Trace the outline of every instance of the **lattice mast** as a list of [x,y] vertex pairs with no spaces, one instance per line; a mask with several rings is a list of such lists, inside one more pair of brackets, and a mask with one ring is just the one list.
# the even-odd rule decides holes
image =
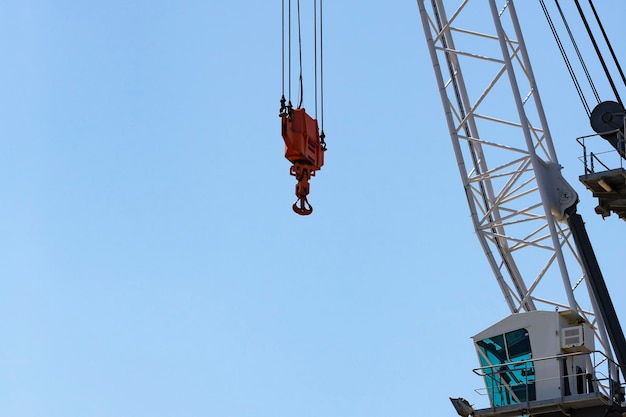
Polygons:
[[604,323],[567,223],[568,213],[574,213],[578,197],[572,187],[563,179],[524,41],[513,1],[479,0],[465,0],[455,9],[444,7],[443,0],[417,0],[419,10],[443,105],[448,128],[476,234],[511,313],[540,310],[573,310],[595,327],[600,349],[612,358],[611,348]]

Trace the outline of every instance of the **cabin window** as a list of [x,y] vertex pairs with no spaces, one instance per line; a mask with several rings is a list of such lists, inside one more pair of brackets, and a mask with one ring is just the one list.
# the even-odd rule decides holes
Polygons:
[[477,342],[481,366],[484,370],[485,380],[490,399],[494,407],[515,404],[535,400],[535,374],[528,331],[524,328],[489,338]]

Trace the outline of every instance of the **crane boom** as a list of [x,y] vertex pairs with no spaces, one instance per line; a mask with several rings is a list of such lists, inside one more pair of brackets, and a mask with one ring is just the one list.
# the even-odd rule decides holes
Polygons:
[[[464,1],[449,19],[441,0],[434,0],[435,8],[428,13],[423,0],[417,0],[436,76],[453,147],[477,236],[512,313],[536,310],[539,303],[561,308],[579,309],[565,260],[565,252],[574,248],[569,242],[571,235],[567,225],[556,222],[554,210],[562,220],[565,209],[576,203],[576,193],[559,175],[560,170],[523,40],[504,32],[504,14],[496,13],[494,17],[498,33],[491,35],[461,26],[464,15],[470,8],[489,6],[495,2]],[[563,281],[563,292],[548,297],[539,293],[542,281],[555,277]],[[516,18],[512,2],[508,2],[507,14],[514,22]],[[518,74],[525,75],[525,95],[521,94],[522,84]],[[488,9],[481,14],[473,10],[472,16],[484,16]],[[557,189],[561,190],[557,200],[552,196]]]
[[[484,377],[491,404],[491,409],[476,414],[513,417],[523,413],[561,416],[573,409],[592,414],[620,408],[618,367],[612,357],[616,352],[621,366],[626,364],[626,344],[615,314],[606,311],[607,302],[597,291],[605,283],[590,259],[595,259],[582,222],[576,212],[577,194],[563,177],[527,51],[513,0],[462,0],[456,9],[446,9],[442,0],[417,0],[421,19],[443,106],[448,129],[477,237],[512,315],[473,337],[482,367],[475,371]],[[603,386],[593,383],[597,366],[590,353],[597,351],[608,368],[609,382]],[[575,333],[590,340],[584,349],[566,337]],[[457,410],[468,410],[464,403],[456,403]]]

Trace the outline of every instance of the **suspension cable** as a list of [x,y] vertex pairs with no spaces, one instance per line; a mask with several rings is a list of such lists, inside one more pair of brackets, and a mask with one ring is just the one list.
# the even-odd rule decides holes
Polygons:
[[321,128],[321,132],[320,137],[324,151],[326,148],[324,128],[324,76],[323,55],[324,57],[323,48],[323,0],[320,0],[320,102],[321,106],[320,108],[321,112],[320,116]]
[[[292,39],[297,29],[298,41],[298,60],[299,70],[297,108],[302,108],[304,100],[303,59],[302,25],[301,20],[302,13],[300,0],[296,1],[296,17],[292,16],[292,0],[282,0],[282,57],[282,89],[281,112],[286,108],[288,113],[292,108],[292,84],[293,78],[292,67],[295,56],[292,57],[293,50]],[[321,129],[320,134],[320,139],[322,146],[326,150],[324,127],[324,108],[323,47],[323,0],[314,0],[313,4],[314,10],[314,66],[315,100],[315,118],[318,119],[318,110]],[[285,87],[288,91],[288,97],[285,99]],[[294,21],[298,28],[291,28]]]
[[601,21],[595,8],[592,0],[589,0],[589,4],[592,10],[605,41],[608,47],[615,64],[619,72],[623,82],[626,87],[626,78],[623,72],[620,64],[616,56],[612,46],[605,31]]
[[297,108],[301,108],[303,101],[303,72],[302,49],[301,24],[300,0],[297,0],[297,15],[298,37],[299,61],[299,102]]
[[559,0],[554,0],[557,7],[571,41],[581,65],[595,97],[599,104],[601,100],[597,90],[584,60],[576,42],[572,32],[566,18],[558,1]]
[[318,117],[318,64],[317,41],[317,0],[314,0],[313,8],[314,10],[314,73],[315,95],[315,109],[314,113],[316,120]]
[[285,99],[285,0],[282,0],[281,20],[282,24],[281,23],[282,39],[281,44],[282,48],[281,49],[281,62],[282,90],[282,98]]
[[[321,129],[320,134],[320,139],[324,150],[327,149],[325,141],[324,124],[324,97],[323,74],[323,1],[319,0],[319,55],[318,52],[318,11],[317,0],[314,0],[314,45],[315,89],[315,118],[319,120]],[[318,99],[320,106],[320,112],[318,118]],[[318,67],[319,69],[319,81],[318,78]],[[318,56],[319,58],[319,66],[318,63]]]
[[540,0],[540,3],[549,26],[557,45],[571,78],[583,106],[588,116],[591,114],[591,110],[584,96],[582,89],[580,85],[561,41],[549,12],[545,4],[544,0]]
[[593,45],[597,55],[604,70],[608,81],[613,91],[618,102],[623,105],[620,97],[606,64],[589,25],[582,9],[578,0],[575,0],[575,3],[586,29],[589,37]]
[[291,86],[292,72],[292,60],[291,53],[292,49],[291,42],[291,32],[292,34],[291,25],[291,0],[289,0],[288,5],[288,95],[289,107],[291,107],[292,90]]

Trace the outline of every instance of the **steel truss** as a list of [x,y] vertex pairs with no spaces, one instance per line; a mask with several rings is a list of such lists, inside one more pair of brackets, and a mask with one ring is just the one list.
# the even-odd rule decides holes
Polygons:
[[418,1],[419,10],[443,105],[448,128],[476,234],[511,313],[536,310],[570,309],[576,311],[596,327],[598,340],[607,354],[612,356],[604,326],[585,276],[566,219],[565,209],[577,203],[575,191],[560,177],[560,169],[519,24],[513,1],[481,0],[456,1],[461,4],[448,15],[443,0]]

